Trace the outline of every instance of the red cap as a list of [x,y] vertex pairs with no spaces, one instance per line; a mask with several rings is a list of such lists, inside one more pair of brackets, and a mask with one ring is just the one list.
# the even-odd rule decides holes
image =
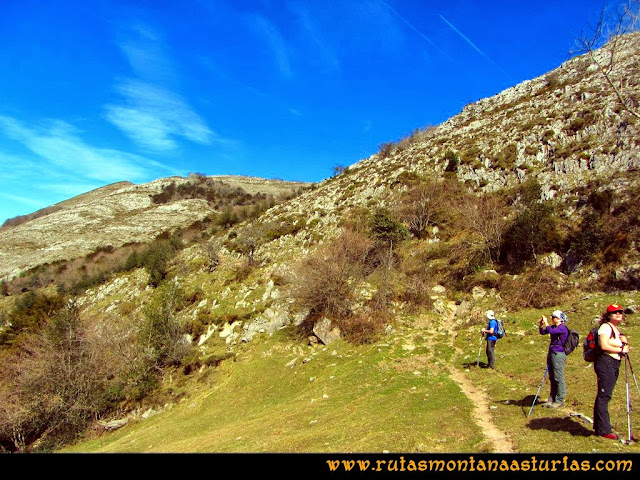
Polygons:
[[609,313],[616,311],[622,311],[625,309],[619,305],[615,304],[610,304],[607,308],[606,312]]

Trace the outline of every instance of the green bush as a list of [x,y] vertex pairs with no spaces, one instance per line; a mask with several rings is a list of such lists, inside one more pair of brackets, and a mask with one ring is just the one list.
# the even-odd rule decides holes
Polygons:
[[10,347],[18,338],[22,334],[37,334],[46,325],[50,318],[56,315],[60,310],[64,308],[65,301],[63,296],[57,295],[49,295],[30,291],[18,297],[12,310],[7,314],[5,322],[7,323],[8,327],[4,329],[0,335],[0,347]]
[[559,242],[559,234],[554,209],[551,204],[541,202],[533,205],[520,212],[506,231],[500,249],[500,257],[501,261],[517,269],[521,268],[528,262],[534,259],[537,255],[552,251]]
[[175,315],[184,302],[184,292],[173,282],[166,282],[158,287],[144,309],[144,318],[139,334],[141,344],[147,353],[148,360],[155,366],[163,367],[169,365],[179,363],[180,359],[187,353],[189,346],[184,343],[182,326]]
[[169,264],[170,260],[174,257],[177,252],[176,247],[176,243],[170,239],[164,238],[160,238],[151,243],[142,253],[140,261],[141,265],[145,267],[149,275],[149,285],[156,287],[164,280],[168,272]]
[[552,202],[544,202],[540,200],[541,192],[541,186],[534,178],[520,185],[511,201],[513,205],[519,208],[515,216],[505,229],[500,246],[498,258],[500,262],[516,270],[520,270],[529,262],[535,259],[537,255],[546,253],[561,245],[562,241],[554,208]]
[[464,151],[460,159],[460,163],[469,166],[473,168],[478,168],[482,167],[482,163],[480,159],[480,155],[482,154],[482,150],[478,146],[474,146]]
[[445,172],[457,172],[460,163],[460,159],[456,153],[452,150],[448,150],[445,155],[445,159],[446,163]]
[[588,260],[595,254],[601,250],[602,246],[606,241],[606,232],[603,226],[602,218],[601,214],[597,212],[593,212],[584,217],[580,223],[575,237],[571,243],[571,247],[577,254],[579,260]]
[[125,271],[130,271],[136,268],[138,268],[142,266],[142,262],[141,261],[140,256],[136,250],[134,250],[127,258],[123,267]]
[[505,170],[512,170],[515,166],[517,158],[517,149],[515,144],[509,144],[496,156],[494,165]]
[[407,238],[408,236],[408,231],[402,223],[396,220],[388,210],[383,208],[380,208],[373,212],[369,222],[369,231],[371,236],[375,241],[380,242],[386,245],[394,245]]

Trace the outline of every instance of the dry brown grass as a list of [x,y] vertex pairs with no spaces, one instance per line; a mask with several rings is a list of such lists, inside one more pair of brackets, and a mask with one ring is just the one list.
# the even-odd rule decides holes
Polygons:
[[514,309],[535,308],[539,309],[562,304],[572,292],[573,288],[562,274],[550,267],[544,266],[536,266],[517,276],[503,276],[500,281],[500,291],[503,298],[509,299],[510,308]]

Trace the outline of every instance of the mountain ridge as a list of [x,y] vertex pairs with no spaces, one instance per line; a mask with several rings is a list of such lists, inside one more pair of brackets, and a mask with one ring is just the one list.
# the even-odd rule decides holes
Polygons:
[[[108,246],[116,247],[133,242],[148,242],[164,231],[187,227],[215,212],[203,199],[187,199],[165,204],[155,204],[151,197],[161,192],[162,188],[172,183],[185,184],[190,183],[190,177],[172,176],[137,185],[127,181],[118,182],[95,189],[51,206],[51,213],[29,220],[22,224],[0,228],[0,278],[9,279],[19,275],[21,271],[41,265],[85,255],[101,247]],[[205,177],[223,183],[231,188],[239,188],[251,195],[262,193],[275,196],[286,195],[309,184],[301,182],[289,182],[281,180],[271,180],[254,177],[224,175]]]

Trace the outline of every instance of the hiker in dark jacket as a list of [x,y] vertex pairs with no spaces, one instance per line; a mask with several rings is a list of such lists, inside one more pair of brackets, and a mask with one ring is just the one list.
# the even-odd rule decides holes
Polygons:
[[608,407],[618,377],[622,356],[629,353],[628,338],[618,330],[619,325],[624,319],[624,308],[616,304],[610,304],[600,319],[600,326],[598,330],[599,353],[594,362],[594,368],[597,378],[597,394],[594,405],[594,428],[595,434],[607,439],[618,440],[618,436],[612,432]]
[[543,335],[550,334],[550,343],[547,356],[547,361],[550,383],[550,395],[548,401],[542,404],[543,407],[554,408],[562,407],[564,404],[564,399],[566,395],[565,370],[566,356],[564,349],[564,344],[569,334],[568,328],[565,325],[568,319],[565,313],[559,310],[554,310],[551,315],[551,325],[544,315],[539,319],[539,332]]

